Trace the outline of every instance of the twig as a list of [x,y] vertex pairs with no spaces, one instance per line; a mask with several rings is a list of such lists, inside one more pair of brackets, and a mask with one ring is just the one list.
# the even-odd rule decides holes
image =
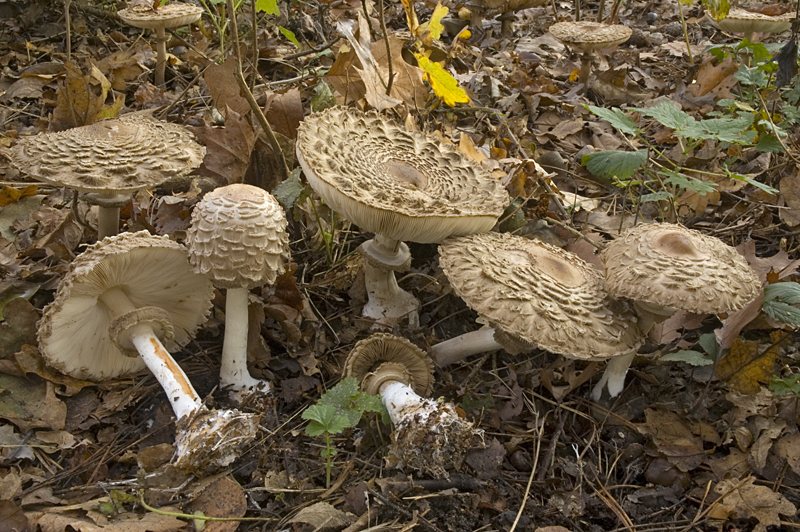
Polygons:
[[384,0],[379,0],[379,13],[381,28],[383,34],[386,50],[386,55],[388,67],[388,82],[386,86],[386,95],[390,97],[391,89],[393,84],[394,76],[389,37],[384,14]]
[[179,518],[198,521],[240,522],[238,521],[257,522],[278,521],[278,518],[268,517],[210,517],[183,513],[181,512],[170,512],[153,507],[147,504],[144,499],[144,490],[139,490],[139,502],[144,509],[155,514]]
[[68,62],[71,61],[71,54],[72,50],[71,45],[71,17],[70,10],[71,0],[64,0],[65,17],[66,31],[66,38],[67,60]]

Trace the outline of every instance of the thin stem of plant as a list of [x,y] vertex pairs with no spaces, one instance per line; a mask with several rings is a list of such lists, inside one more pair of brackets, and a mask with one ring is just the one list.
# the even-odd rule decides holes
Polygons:
[[694,66],[693,56],[690,42],[688,34],[688,30],[683,12],[683,7],[682,2],[678,2],[680,20],[685,40],[687,47],[687,51],[689,59],[690,65]]
[[388,69],[388,81],[386,87],[386,94],[388,97],[391,93],[394,77],[390,43],[384,13],[384,0],[379,0],[379,13],[381,28],[383,34],[386,50],[386,54]]

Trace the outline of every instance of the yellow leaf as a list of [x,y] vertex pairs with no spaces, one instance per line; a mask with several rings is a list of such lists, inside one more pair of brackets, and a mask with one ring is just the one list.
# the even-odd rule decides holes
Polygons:
[[17,201],[22,197],[31,196],[35,194],[37,190],[37,185],[30,185],[21,190],[12,187],[4,186],[0,191],[0,207],[6,206]]
[[453,107],[457,103],[468,103],[470,100],[466,93],[458,84],[457,80],[438,63],[430,61],[428,58],[421,54],[415,53],[419,66],[424,71],[424,76],[430,84],[432,89],[436,95],[443,100],[446,105]]
[[417,34],[417,30],[419,26],[419,22],[413,6],[410,0],[401,0],[405,11],[410,31],[415,35]]
[[448,14],[449,9],[438,3],[429,21],[420,25],[414,33],[427,46],[431,45],[433,40],[440,38],[444,28],[441,22],[442,18]]
[[580,70],[576,69],[577,70],[573,70],[570,74],[569,79],[570,82],[574,82],[578,80],[580,74]]
[[465,41],[471,38],[472,35],[470,31],[466,26],[457,36],[456,39],[460,40]]
[[[759,355],[759,344],[754,341],[747,341],[737,338],[733,343],[728,353],[721,359],[717,365],[714,376],[723,380],[727,380],[730,388],[741,393],[750,395],[758,393],[761,388],[759,383],[769,383],[775,373],[775,364],[778,359],[778,344],[773,345]],[[771,336],[774,342],[778,342],[781,338],[780,334],[786,334],[781,331],[774,331]]]

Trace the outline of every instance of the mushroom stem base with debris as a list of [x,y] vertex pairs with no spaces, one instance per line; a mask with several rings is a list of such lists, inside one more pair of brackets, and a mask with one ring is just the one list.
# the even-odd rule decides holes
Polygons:
[[373,239],[366,242],[359,248],[365,260],[365,281],[369,299],[363,310],[363,315],[385,325],[391,325],[402,319],[407,318],[411,327],[417,326],[419,322],[418,314],[419,302],[414,296],[399,287],[395,275],[395,271],[407,271],[410,267],[410,254],[407,244],[377,234]]
[[455,363],[475,354],[503,349],[502,345],[496,341],[494,336],[495,330],[491,327],[485,327],[475,331],[469,332],[442,342],[433,346],[429,352],[432,359],[441,367]]
[[247,346],[249,322],[248,315],[248,306],[249,290],[245,288],[227,288],[226,295],[225,330],[221,360],[220,377],[220,386],[224,389],[228,389],[233,398],[241,402],[247,394],[254,392],[268,393],[272,387],[269,382],[253,378],[250,374],[247,365]]
[[447,468],[460,466],[466,452],[473,448],[476,439],[482,439],[482,431],[474,428],[472,424],[459,415],[455,407],[449,403],[442,403],[420,397],[410,386],[398,381],[387,381],[380,386],[379,393],[395,427],[392,435],[393,445],[391,461],[428,473],[436,477],[447,477]]

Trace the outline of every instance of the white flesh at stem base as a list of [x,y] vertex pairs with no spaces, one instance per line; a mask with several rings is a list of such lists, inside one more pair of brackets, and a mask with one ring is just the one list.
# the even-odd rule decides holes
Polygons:
[[[148,369],[153,373],[169,399],[177,419],[193,414],[202,404],[201,400],[183,371],[174,360],[155,334],[151,326],[146,324],[140,324],[130,329],[130,338]],[[126,294],[117,286],[106,290],[98,299],[109,308],[114,315],[118,316],[136,309]]]
[[[417,394],[410,386],[398,381],[387,381],[380,386],[379,393],[392,421],[395,426],[399,424],[408,413],[411,407],[420,406],[426,401]],[[416,407],[410,412],[417,412]]]
[[430,357],[441,367],[458,362],[470,356],[484,352],[500,350],[504,348],[494,339],[494,329],[490,327],[485,327],[475,331],[469,332],[442,342],[433,346],[430,350]]
[[248,306],[249,290],[244,288],[229,288],[226,292],[225,328],[220,371],[220,387],[229,389],[232,395],[239,400],[243,399],[242,395],[254,391],[269,392],[271,387],[269,382],[253,378],[250,374],[247,365],[248,315]]

